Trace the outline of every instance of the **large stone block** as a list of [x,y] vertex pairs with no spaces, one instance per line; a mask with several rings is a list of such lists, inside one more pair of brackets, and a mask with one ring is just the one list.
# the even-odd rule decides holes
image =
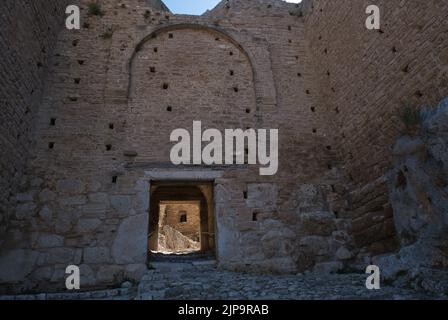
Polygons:
[[80,279],[80,284],[81,290],[83,287],[87,287],[97,285],[97,280],[95,276],[95,273],[90,266],[86,264],[79,265],[81,278]]
[[336,251],[335,256],[336,258],[340,260],[348,260],[352,258],[353,256],[351,252],[345,247],[341,247]]
[[31,193],[20,193],[16,195],[16,200],[19,202],[29,202],[33,201],[34,197],[34,192],[29,192]]
[[267,258],[278,257],[285,257],[290,256],[295,249],[294,242],[295,242],[296,234],[291,230],[287,228],[283,227],[284,228],[271,230],[266,233],[261,239],[261,243],[263,250],[263,252]]
[[71,206],[82,205],[86,203],[87,202],[87,198],[85,196],[81,195],[80,196],[76,196],[66,197],[59,199],[59,202],[61,206]]
[[107,193],[103,193],[101,192],[99,193],[94,193],[89,195],[88,197],[91,202],[95,203],[108,204],[109,202],[109,198]]
[[123,220],[120,225],[112,248],[112,253],[114,260],[117,264],[133,264],[146,263],[147,253],[148,217],[145,213],[141,215],[132,216]]
[[41,267],[32,272],[32,278],[38,281],[50,281],[52,277],[54,271],[54,267],[52,266],[48,266],[44,267]]
[[328,254],[329,250],[328,240],[324,237],[318,236],[308,236],[302,238],[299,243],[299,247],[301,251],[308,255],[316,257],[317,256],[322,256]]
[[295,208],[298,213],[315,212],[324,211],[328,211],[328,204],[325,199],[322,189],[317,185],[307,184],[303,184],[294,192],[291,200],[293,208]]
[[97,278],[98,282],[103,283],[110,283],[121,284],[125,279],[124,280],[125,274],[124,268],[123,266],[111,265],[106,265],[101,267],[97,273]]
[[278,190],[276,184],[269,184],[265,183],[263,184],[248,184],[247,189],[247,200],[246,202],[249,207],[253,208],[257,208],[265,210],[272,210],[276,208],[277,202]]
[[65,233],[72,229],[72,223],[70,218],[66,217],[60,217],[62,218],[58,218],[53,221],[55,230],[56,233],[61,234]]
[[89,247],[84,249],[83,261],[88,264],[95,264],[106,263],[110,262],[111,258],[110,253],[110,249],[106,247]]
[[300,219],[301,227],[305,234],[310,235],[329,236],[335,229],[335,217],[333,213],[325,211],[320,211],[316,212],[302,213]]
[[112,206],[117,212],[122,213],[127,213],[127,214],[131,211],[132,207],[132,203],[131,198],[130,196],[117,195],[119,196],[112,196],[110,197],[110,201]]
[[48,189],[44,189],[43,191],[39,193],[39,201],[43,203],[50,201],[52,201],[56,198],[56,194],[52,191]]
[[27,275],[31,273],[35,266],[38,257],[38,253],[33,251],[27,250],[18,249],[7,252],[0,256],[0,283],[10,283],[14,282],[23,281]]
[[53,248],[48,250],[45,261],[48,264],[61,264],[68,265],[66,266],[73,264],[73,265],[77,265],[81,262],[82,254],[81,256],[82,252],[83,251],[71,248]]
[[91,217],[103,219],[106,217],[106,212],[107,208],[106,204],[102,203],[88,203],[90,204],[83,205],[80,209],[82,213],[83,217]]
[[36,246],[39,248],[49,248],[60,247],[64,245],[64,237],[58,235],[52,234],[43,234],[45,235],[41,235],[37,236],[36,242]]
[[81,233],[86,233],[95,231],[101,224],[102,223],[100,219],[92,218],[88,218],[86,219],[80,219],[77,225],[77,231]]
[[57,190],[59,193],[66,194],[79,194],[83,192],[85,188],[84,184],[81,180],[75,179],[67,179],[63,180],[59,180],[57,183]]
[[39,212],[39,217],[45,221],[47,222],[51,221],[53,216],[52,211],[50,207],[45,205]]
[[137,281],[140,281],[144,275],[148,272],[148,268],[146,264],[130,264],[132,265],[127,265],[125,270],[128,275],[133,279]]
[[17,219],[19,220],[28,219],[35,214],[35,211],[37,207],[35,203],[29,202],[31,203],[27,203],[19,204],[16,208],[16,212],[15,214]]

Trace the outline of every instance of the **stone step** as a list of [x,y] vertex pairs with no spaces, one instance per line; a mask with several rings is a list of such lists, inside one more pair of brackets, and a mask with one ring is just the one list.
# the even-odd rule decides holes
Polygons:
[[209,259],[211,260],[202,260],[194,261],[192,262],[193,266],[217,266],[217,261],[213,259]]
[[190,270],[196,268],[194,267],[199,267],[204,266],[213,267],[217,265],[217,264],[216,260],[212,259],[206,259],[202,260],[198,260],[175,262],[163,262],[159,261],[151,262],[150,265],[154,270],[159,271],[175,271]]
[[158,271],[180,271],[194,268],[194,267],[191,263],[187,262],[151,262],[150,265],[152,268]]

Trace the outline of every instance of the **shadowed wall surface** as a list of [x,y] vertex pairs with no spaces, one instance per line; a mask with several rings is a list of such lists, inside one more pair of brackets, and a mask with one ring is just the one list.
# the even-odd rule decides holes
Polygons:
[[[377,1],[383,12],[381,30],[370,31],[365,28],[367,2],[311,0],[296,5],[277,0],[224,0],[213,10],[201,16],[174,15],[142,0],[99,1],[103,16],[88,14],[88,1],[82,0],[82,30],[70,31],[43,14],[33,30],[49,30],[48,36],[28,38],[23,24],[13,20],[24,1],[6,2],[11,9],[1,16],[6,26],[0,38],[5,48],[1,66],[5,72],[2,102],[6,107],[2,138],[8,152],[2,153],[2,214],[3,218],[0,257],[0,278],[3,290],[28,290],[32,288],[64,288],[64,269],[69,264],[80,265],[86,286],[112,285],[120,273],[138,279],[146,270],[151,187],[154,181],[191,180],[199,185],[210,212],[213,207],[217,258],[222,269],[287,273],[311,270],[325,273],[368,263],[371,257],[398,249],[392,209],[387,192],[387,172],[392,163],[391,145],[404,129],[399,115],[403,104],[432,105],[447,94],[446,19],[447,3],[443,1],[407,1],[406,5],[388,1]],[[259,176],[257,166],[205,167],[175,167],[170,162],[170,132],[177,128],[191,129],[193,120],[202,120],[203,129],[279,128],[279,172],[273,177]],[[50,50],[41,48],[48,43],[54,43],[45,82],[38,63]],[[31,143],[17,142],[17,131],[35,127]],[[31,95],[33,85],[45,89],[41,101]],[[53,8],[35,6],[25,7],[32,12],[50,12]],[[28,101],[36,104],[36,111],[27,116]],[[10,63],[9,53],[16,55],[20,64]],[[19,42],[10,30],[22,30]],[[63,17],[63,7],[58,7],[59,17]],[[205,183],[213,183],[213,188],[201,186]],[[20,48],[29,44],[34,50]]]

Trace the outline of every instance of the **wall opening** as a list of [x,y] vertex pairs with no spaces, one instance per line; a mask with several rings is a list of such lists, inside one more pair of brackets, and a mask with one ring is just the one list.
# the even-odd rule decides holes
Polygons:
[[213,207],[213,184],[206,182],[151,182],[148,238],[149,258],[160,256],[182,256],[200,253],[210,255],[214,255],[215,249],[215,232]]
[[158,246],[156,252],[164,254],[187,254],[197,252],[201,250],[200,235],[201,230],[200,225],[200,209],[201,211],[200,201],[187,201],[160,201],[159,206],[158,241]]

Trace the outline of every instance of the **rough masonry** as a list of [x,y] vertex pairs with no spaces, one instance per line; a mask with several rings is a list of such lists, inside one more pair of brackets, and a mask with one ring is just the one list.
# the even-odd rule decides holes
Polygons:
[[[1,156],[2,171],[1,186],[0,283],[3,292],[64,289],[65,267],[70,264],[80,265],[86,287],[103,287],[117,284],[126,279],[139,280],[147,271],[151,196],[157,191],[154,182],[190,181],[202,196],[202,210],[208,211],[207,234],[214,239],[216,258],[221,269],[270,273],[327,272],[361,268],[408,245],[403,239],[405,229],[415,241],[420,233],[400,224],[403,206],[397,206],[396,184],[388,188],[395,155],[391,148],[405,127],[400,117],[403,105],[436,106],[448,93],[448,44],[446,16],[448,5],[444,0],[374,1],[383,11],[381,30],[368,31],[365,27],[365,8],[371,1],[306,0],[298,5],[276,0],[225,0],[202,16],[174,15],[159,1],[127,0],[96,1],[102,10],[100,16],[88,11],[89,0],[75,1],[82,9],[82,30],[65,30],[63,21],[66,2],[60,1],[2,1],[1,17],[1,90],[2,95]],[[174,128],[190,128],[194,120],[201,120],[204,127],[222,130],[229,128],[279,128],[279,170],[276,176],[262,177],[254,166],[218,167],[175,167],[169,163],[169,135]],[[446,206],[446,184],[442,178],[437,200]],[[27,25],[14,19],[19,13],[31,22]],[[446,260],[439,263],[430,267],[447,268]],[[441,177],[446,177],[446,166],[439,168]],[[212,182],[213,189],[200,184]],[[447,257],[445,248],[438,257]],[[440,214],[446,222],[446,210]]]

